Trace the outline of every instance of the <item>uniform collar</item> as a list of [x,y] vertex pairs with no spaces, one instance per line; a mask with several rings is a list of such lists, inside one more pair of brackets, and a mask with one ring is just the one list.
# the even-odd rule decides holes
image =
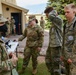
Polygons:
[[73,25],[76,20],[76,17],[74,17],[71,23],[67,23],[66,27],[68,27],[72,25]]

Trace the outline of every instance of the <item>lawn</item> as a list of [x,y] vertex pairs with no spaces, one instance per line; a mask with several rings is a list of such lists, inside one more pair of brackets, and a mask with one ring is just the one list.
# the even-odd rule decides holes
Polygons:
[[[45,64],[46,63],[38,63],[38,71],[36,75],[50,75]],[[32,64],[31,59],[28,66],[26,69],[24,74],[19,74],[22,75],[32,75]],[[22,65],[22,58],[19,58],[18,65],[18,70],[20,70]]]

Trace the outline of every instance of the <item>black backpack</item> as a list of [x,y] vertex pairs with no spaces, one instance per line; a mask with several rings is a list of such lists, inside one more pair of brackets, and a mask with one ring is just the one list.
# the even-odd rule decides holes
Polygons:
[[7,32],[8,29],[5,23],[4,25],[0,26],[0,32]]

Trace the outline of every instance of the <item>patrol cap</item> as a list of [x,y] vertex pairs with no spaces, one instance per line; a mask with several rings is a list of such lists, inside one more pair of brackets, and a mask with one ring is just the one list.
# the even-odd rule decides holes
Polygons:
[[5,22],[7,21],[6,17],[5,19],[1,14],[0,17],[0,23]]
[[29,22],[33,21],[34,19],[35,21],[35,15],[30,15],[29,18]]

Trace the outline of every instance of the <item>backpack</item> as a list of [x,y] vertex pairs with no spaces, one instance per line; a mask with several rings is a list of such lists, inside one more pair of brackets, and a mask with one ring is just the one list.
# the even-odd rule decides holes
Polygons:
[[5,23],[4,25],[0,26],[0,32],[7,32],[8,29]]

